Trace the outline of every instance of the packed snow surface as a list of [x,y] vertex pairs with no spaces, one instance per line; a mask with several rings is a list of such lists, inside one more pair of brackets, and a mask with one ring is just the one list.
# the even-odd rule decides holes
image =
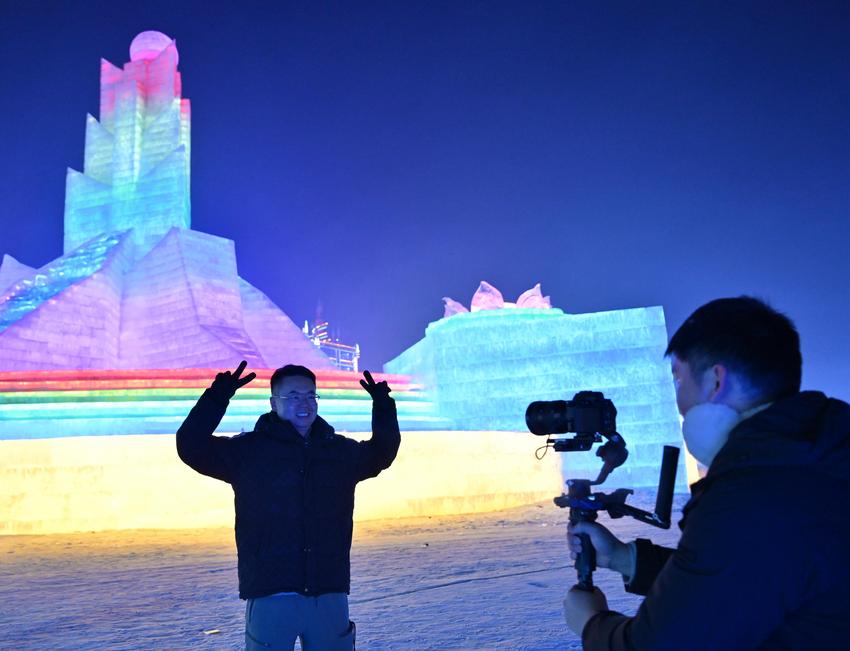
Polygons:
[[[352,552],[351,615],[358,625],[357,649],[560,650],[581,648],[580,641],[565,626],[561,610],[562,595],[576,581],[564,540],[567,512],[548,502],[487,514],[357,522]],[[196,530],[142,530],[46,536],[0,536],[0,648],[101,649],[243,649],[244,603],[237,598],[236,559],[232,528]],[[625,540],[646,536],[661,544],[674,545],[680,536],[676,526],[665,532],[626,518],[612,521],[604,515],[599,519]],[[614,609],[633,615],[641,598],[625,593],[619,576],[603,569],[594,576]],[[628,502],[652,510],[653,497],[639,493]],[[678,496],[673,508],[676,522],[686,496]]]

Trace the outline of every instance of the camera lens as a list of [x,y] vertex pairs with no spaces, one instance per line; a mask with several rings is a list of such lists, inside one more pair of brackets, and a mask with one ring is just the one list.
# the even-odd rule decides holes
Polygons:
[[525,417],[528,430],[536,435],[545,435],[570,432],[567,411],[567,401],[539,401],[533,402],[528,406]]

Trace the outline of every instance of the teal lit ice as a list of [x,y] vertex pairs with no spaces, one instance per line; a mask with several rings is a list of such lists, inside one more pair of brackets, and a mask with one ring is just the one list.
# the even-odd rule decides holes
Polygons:
[[188,229],[191,224],[190,186],[190,101],[181,97],[181,77],[177,68],[178,54],[175,42],[161,34],[156,47],[137,48],[133,45],[158,32],[143,32],[131,44],[131,60],[121,69],[101,59],[100,122],[89,114],[86,121],[84,173],[69,169],[66,182],[65,225],[65,254],[94,237],[106,232],[130,230],[131,253],[134,259],[142,257],[173,227]]
[[92,240],[83,246],[43,267],[34,275],[21,279],[6,293],[6,297],[0,304],[0,332],[26,316],[76,283],[87,278],[102,268],[104,263],[122,239],[122,234],[106,234]]
[[[385,365],[386,372],[416,375],[429,387],[438,403],[441,416],[451,419],[459,430],[508,430],[529,438],[524,419],[525,409],[531,401],[571,399],[580,390],[602,391],[618,408],[618,429],[627,442],[631,456],[624,466],[616,470],[603,488],[611,486],[656,486],[663,445],[683,445],[669,361],[664,358],[667,336],[663,311],[659,306],[585,314],[567,314],[556,308],[519,308],[509,305],[502,308],[456,313],[428,325],[424,338]],[[590,452],[561,454],[566,477],[591,477],[597,473],[602,462]],[[679,468],[678,487],[685,489],[685,468]]]

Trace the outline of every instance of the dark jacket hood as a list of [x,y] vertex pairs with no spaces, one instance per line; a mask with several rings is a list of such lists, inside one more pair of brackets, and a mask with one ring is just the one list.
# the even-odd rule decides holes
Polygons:
[[[291,423],[282,419],[273,411],[269,411],[259,417],[255,425],[254,431],[264,433],[276,438],[302,440],[301,436]],[[334,428],[321,417],[317,416],[311,427],[309,435],[311,440],[315,439],[330,438],[334,436],[335,432]]]
[[742,422],[730,434],[728,440],[712,464],[705,479],[710,479],[735,469],[774,466],[815,468],[836,478],[850,482],[850,405],[840,400],[829,398],[820,392],[805,391],[775,402],[767,408]]

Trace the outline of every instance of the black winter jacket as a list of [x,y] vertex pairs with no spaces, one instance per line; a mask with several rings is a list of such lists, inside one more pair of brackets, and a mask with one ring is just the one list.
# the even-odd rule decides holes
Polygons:
[[401,444],[394,399],[388,398],[373,403],[372,425],[373,435],[370,440],[360,442],[335,434],[333,428],[320,417],[316,418],[306,439],[273,412],[261,415],[253,431],[230,438],[211,435],[225,414],[227,404],[220,403],[208,389],[201,397],[177,432],[177,450],[181,459],[198,472],[231,483],[235,498],[235,529],[238,558],[239,595],[244,599],[260,597],[280,592],[295,592],[310,596],[333,592],[348,592],[350,588],[350,553],[355,486],[359,481],[377,475],[392,463]]
[[594,615],[581,634],[585,650],[718,651],[766,649],[834,650],[848,647],[850,636],[850,405],[817,392],[804,392],[775,403],[737,426],[711,465],[706,477],[692,486],[692,497],[683,511],[681,543],[673,551],[638,540],[636,572],[629,587],[632,591],[647,595],[634,618],[610,611]]

